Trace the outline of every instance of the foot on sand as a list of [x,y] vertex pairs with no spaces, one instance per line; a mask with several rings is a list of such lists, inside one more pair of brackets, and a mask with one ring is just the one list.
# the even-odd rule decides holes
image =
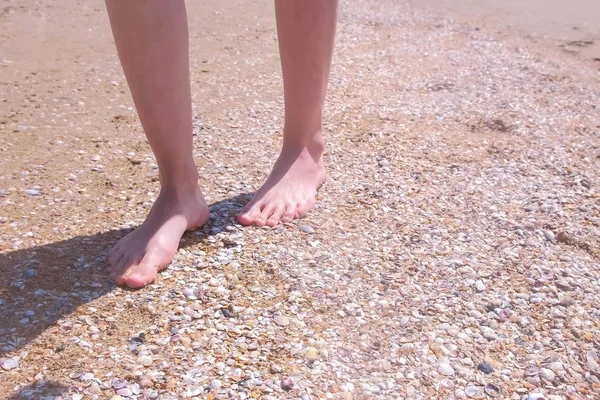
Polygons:
[[326,171],[322,156],[324,145],[322,136],[318,135],[309,145],[293,145],[284,143],[282,151],[265,183],[257,192],[252,200],[244,208],[238,217],[238,221],[244,225],[269,226],[273,227],[282,222],[290,222],[294,219],[302,218],[314,205],[316,201],[317,190],[326,178]]
[[111,278],[118,284],[128,286],[132,288],[140,288],[154,281],[158,272],[166,267],[171,261],[177,251],[180,239],[186,230],[194,229],[201,226],[209,220],[209,209],[199,189],[194,190],[182,195],[168,190],[162,190],[146,219],[138,228],[119,241],[108,253],[108,260]]

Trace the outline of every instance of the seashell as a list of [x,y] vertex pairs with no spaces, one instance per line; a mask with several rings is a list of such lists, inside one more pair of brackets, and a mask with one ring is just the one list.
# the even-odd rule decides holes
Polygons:
[[546,368],[541,368],[539,372],[539,376],[545,380],[550,382],[554,380],[555,376],[555,372],[550,369]]
[[117,389],[116,393],[121,396],[125,397],[129,397],[133,394],[131,390],[128,388],[123,388],[118,390]]
[[546,400],[546,399],[542,393],[537,392],[533,392],[528,395],[527,400]]
[[92,348],[93,347],[92,344],[86,341],[85,341],[78,337],[75,336],[71,338],[72,342],[82,347],[88,348]]
[[470,398],[479,399],[481,399],[485,397],[484,391],[481,387],[473,386],[469,386],[464,389],[466,395]]
[[74,371],[69,374],[69,378],[76,379],[80,378],[81,375],[83,375],[83,372],[81,371]]
[[113,380],[111,382],[111,386],[115,389],[121,389],[128,385],[126,384],[128,383],[126,380],[118,378],[113,378]]
[[82,381],[88,381],[94,379],[94,374],[92,373],[84,373],[78,378]]
[[484,389],[485,393],[489,395],[491,397],[497,397],[501,395],[501,389],[496,386],[492,384],[487,384]]
[[196,387],[190,386],[188,386],[185,395],[186,393],[186,397],[192,397],[197,396],[203,392],[204,390],[205,389],[201,386],[203,385],[200,385]]
[[135,383],[130,386],[129,387],[131,391],[134,395],[139,395],[141,391],[140,389],[140,385],[136,383]]
[[539,374],[539,370],[537,367],[533,366],[533,367],[528,368],[524,371],[524,375],[527,376],[536,376]]

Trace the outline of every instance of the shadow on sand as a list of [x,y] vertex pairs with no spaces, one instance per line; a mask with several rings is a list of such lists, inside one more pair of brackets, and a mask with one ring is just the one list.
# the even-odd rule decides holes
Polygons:
[[23,388],[6,400],[40,399],[55,399],[53,398],[66,395],[69,391],[69,387],[65,384],[53,381],[37,381]]
[[[117,286],[108,279],[105,270],[105,252],[130,230],[113,230],[94,235],[74,237],[70,239],[41,246],[0,254],[0,344],[0,358],[8,356],[35,339],[60,319],[70,314],[79,307],[113,291]],[[205,226],[194,232],[186,233],[180,243],[180,247],[188,247],[204,240],[207,235],[214,235],[235,222],[235,215],[243,205],[251,198],[252,194],[241,194],[234,197],[211,204],[211,218]]]

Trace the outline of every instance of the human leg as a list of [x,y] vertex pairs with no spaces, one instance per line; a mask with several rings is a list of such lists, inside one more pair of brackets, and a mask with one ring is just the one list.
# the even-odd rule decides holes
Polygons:
[[284,84],[285,114],[283,146],[279,157],[276,162],[270,175],[251,201],[242,211],[238,217],[239,222],[246,225],[265,225],[274,226],[280,222],[289,222],[296,218],[302,218],[315,203],[317,190],[327,176],[322,158],[324,143],[321,126],[323,107],[326,93],[333,50],[338,0],[275,0],[278,34]]
[[118,53],[143,127],[158,164],[161,192],[143,224],[120,241],[108,254],[110,275],[117,283],[133,287],[141,287],[153,281],[159,271],[169,263],[177,250],[180,238],[186,230],[203,225],[209,218],[208,207],[198,187],[198,174],[193,158],[191,94],[190,87],[187,19],[184,0],[106,0],[107,7]]

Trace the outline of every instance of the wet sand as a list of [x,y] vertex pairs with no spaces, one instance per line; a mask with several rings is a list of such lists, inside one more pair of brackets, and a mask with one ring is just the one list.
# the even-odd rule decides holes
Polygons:
[[575,0],[571,1],[561,0],[506,0],[502,1],[494,0],[410,0],[412,7],[424,7],[431,10],[450,15],[458,19],[476,23],[488,28],[527,37],[574,55],[582,57],[595,62],[600,62],[600,1],[590,0]]

